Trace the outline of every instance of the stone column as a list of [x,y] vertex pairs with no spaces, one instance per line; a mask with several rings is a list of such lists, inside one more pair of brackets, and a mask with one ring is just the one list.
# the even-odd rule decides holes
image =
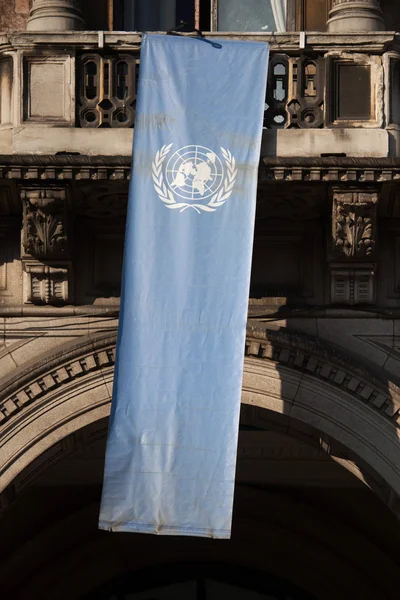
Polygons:
[[338,33],[373,31],[381,31],[385,29],[385,26],[379,0],[333,0],[331,9],[329,15],[329,19],[327,23],[329,32]]
[[58,31],[81,30],[85,28],[81,4],[81,0],[33,0],[33,4],[30,13],[27,26],[27,31]]

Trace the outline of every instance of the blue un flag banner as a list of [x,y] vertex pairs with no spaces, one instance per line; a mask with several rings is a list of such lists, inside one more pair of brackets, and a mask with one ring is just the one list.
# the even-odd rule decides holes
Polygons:
[[114,384],[99,527],[106,530],[229,538],[231,529],[241,391],[257,185],[269,50],[268,44],[159,35],[143,35],[125,249],[120,319]]

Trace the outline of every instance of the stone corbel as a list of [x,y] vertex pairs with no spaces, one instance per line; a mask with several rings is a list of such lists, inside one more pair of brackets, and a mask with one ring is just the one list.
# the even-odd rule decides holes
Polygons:
[[332,232],[330,241],[329,254],[330,288],[331,302],[350,305],[359,304],[374,304],[376,297],[375,281],[376,277],[378,191],[374,190],[363,190],[334,188],[333,193],[332,216]]
[[375,264],[354,264],[346,266],[342,264],[336,264],[330,264],[331,302],[334,304],[353,305],[362,304],[371,304],[375,303],[375,274],[376,268]]
[[24,302],[42,305],[64,305],[72,302],[72,267],[66,192],[65,188],[24,188],[21,193],[23,208],[22,260],[24,273]]
[[57,266],[46,265],[37,261],[24,261],[24,298],[26,303],[45,305],[64,305],[69,303],[70,299],[71,281],[71,263],[57,263]]

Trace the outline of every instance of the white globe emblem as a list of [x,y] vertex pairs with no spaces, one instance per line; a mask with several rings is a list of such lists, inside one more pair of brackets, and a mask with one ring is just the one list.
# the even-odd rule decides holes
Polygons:
[[220,147],[223,162],[216,152],[203,146],[197,145],[189,145],[172,152],[173,143],[163,146],[156,154],[152,164],[152,176],[154,187],[160,199],[167,208],[182,212],[188,209],[193,209],[199,214],[203,212],[213,212],[224,204],[231,195],[236,181],[237,173],[236,162],[230,151]]
[[220,159],[216,154],[206,147],[193,145],[181,148],[174,153],[169,160],[166,167],[166,180],[169,187],[175,194],[186,201],[194,202],[200,200],[204,200],[217,192],[223,183],[224,169]]

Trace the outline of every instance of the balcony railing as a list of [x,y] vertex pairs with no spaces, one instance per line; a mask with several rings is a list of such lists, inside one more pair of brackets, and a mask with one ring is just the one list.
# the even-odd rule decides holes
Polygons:
[[77,123],[82,127],[94,128],[101,127],[133,127],[135,116],[136,92],[136,85],[138,74],[139,57],[134,54],[119,54],[107,55],[96,53],[85,53],[78,58],[78,77],[79,97]]
[[[136,88],[139,66],[139,56],[134,54],[114,54],[86,53],[78,57],[78,80],[79,98],[77,120],[78,126],[90,128],[107,127],[134,127]],[[271,57],[266,98],[266,105],[264,127],[268,129],[279,128],[321,128],[324,123],[324,96],[325,82],[324,78],[325,62],[323,57],[313,54],[305,56],[291,57],[285,54],[273,53]]]
[[[131,150],[130,128],[134,130],[137,81],[140,64],[140,34],[119,32],[84,32],[50,33],[42,32],[0,36],[0,153],[53,153],[64,150],[98,154],[100,145],[106,153],[102,131],[106,128],[126,130],[126,134],[107,134],[108,152],[129,154]],[[265,106],[264,128],[273,148],[273,132],[281,132],[287,145],[285,130],[293,129],[314,131],[339,128],[352,129],[400,129],[400,112],[398,108],[400,98],[400,55],[397,35],[386,32],[344,35],[309,33],[305,41],[296,33],[274,34],[217,34],[230,39],[250,39],[270,42],[271,52]],[[97,141],[97,148],[90,146],[89,138]],[[88,130],[99,132],[90,136],[83,134]],[[125,140],[126,148],[121,152],[121,140]],[[325,151],[320,144],[316,155]],[[240,81],[241,74],[231,73]],[[308,146],[312,152],[313,139]]]

